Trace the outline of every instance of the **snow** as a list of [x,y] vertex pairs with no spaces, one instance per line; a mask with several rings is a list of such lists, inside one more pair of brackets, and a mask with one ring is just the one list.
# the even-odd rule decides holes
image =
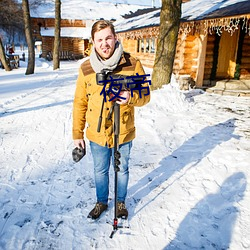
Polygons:
[[[85,27],[63,27],[60,29],[61,33],[60,36],[63,37],[76,37],[84,39],[89,39],[91,36],[91,28],[89,27],[83,28]],[[41,28],[41,35],[44,36],[54,36],[55,29],[53,28],[45,28],[47,29]]]
[[[108,210],[99,221],[91,223],[85,218],[95,203],[95,192],[93,174],[93,164],[89,147],[87,142],[87,154],[78,164],[72,161],[71,152],[74,147],[71,137],[72,105],[78,69],[82,61],[71,61],[61,62],[61,69],[53,71],[52,63],[36,57],[35,74],[25,76],[26,63],[21,61],[21,67],[10,72],[0,71],[0,223],[0,249],[8,250],[19,249],[127,249],[155,250],[166,249],[250,249],[250,212],[249,208],[250,196],[250,142],[250,99],[209,94],[199,90],[180,91],[174,78],[171,83],[159,90],[153,91],[150,103],[143,107],[136,109],[136,118],[137,136],[133,143],[130,165],[130,178],[128,190],[127,205],[129,213],[128,223],[130,228],[120,228],[112,239],[108,238],[112,230],[112,225],[114,213],[113,208],[113,172],[111,167],[110,200]],[[147,73],[151,73],[150,69],[145,68]]]
[[[134,4],[128,4],[124,3],[118,4],[106,1],[104,2],[100,2],[93,0],[84,0],[86,1],[78,0],[71,0],[73,1],[65,0],[61,0],[61,15],[62,19],[81,20],[94,20],[102,18],[109,20],[113,19],[117,19],[121,17],[121,15],[127,14],[131,12],[135,12],[136,10],[145,8],[149,8],[151,6],[137,4],[133,3]],[[54,10],[56,5],[51,1],[45,0],[45,4],[38,6],[38,8],[30,10],[32,17],[49,18],[54,18],[55,14]]]
[[[141,5],[154,6],[158,7],[161,6],[161,2],[163,1],[160,0],[108,0],[108,2],[123,4],[132,4]],[[98,2],[107,2],[107,0],[98,0]]]
[[205,16],[210,13],[211,13],[216,10],[224,8],[238,3],[250,1],[248,0],[207,0],[203,1],[197,0],[191,0],[191,1],[184,4],[182,4],[182,17],[186,20],[203,19],[201,18]]
[[138,29],[142,27],[154,26],[158,26],[160,22],[160,9],[157,9],[153,11],[148,13],[136,16],[131,18],[125,19],[121,18],[114,22],[115,28],[117,32],[120,32],[134,29]]
[[[207,15],[211,14],[213,11],[228,7],[237,3],[243,3],[249,0],[202,0],[204,1],[198,0],[192,0],[182,4],[182,12],[181,19],[184,21],[190,21],[200,19],[205,19]],[[157,8],[151,12],[130,18],[126,19],[121,18],[117,20],[114,24],[115,24],[116,31],[120,32],[129,30],[143,28],[141,27],[158,26],[160,23],[160,15],[161,9]],[[243,11],[245,13],[249,13],[250,10],[240,9],[239,12]]]

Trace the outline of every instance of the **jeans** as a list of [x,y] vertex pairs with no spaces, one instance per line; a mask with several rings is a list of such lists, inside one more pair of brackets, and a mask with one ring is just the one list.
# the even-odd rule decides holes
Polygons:
[[[108,202],[109,190],[109,172],[111,160],[112,158],[112,164],[114,161],[114,148],[109,148],[106,146],[104,147],[90,141],[90,145],[91,151],[93,157],[94,165],[94,174],[95,178],[96,192],[97,202],[101,202],[105,204],[109,203]],[[130,155],[130,151],[132,146],[132,141],[126,143],[119,145],[119,151],[121,155],[120,161],[121,163],[119,166],[120,170],[118,173],[118,178],[117,182],[118,186],[117,200],[124,203],[127,193],[127,189],[129,176],[128,163]]]

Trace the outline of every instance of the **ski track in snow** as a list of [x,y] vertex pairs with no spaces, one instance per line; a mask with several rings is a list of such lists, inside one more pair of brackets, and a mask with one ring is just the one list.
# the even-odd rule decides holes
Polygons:
[[[249,221],[249,187],[246,185],[249,179],[249,169],[250,107],[248,99],[227,97],[205,94],[198,90],[180,92],[172,85],[153,92],[151,101],[147,106],[136,109],[136,117],[137,137],[134,141],[130,164],[130,178],[127,202],[130,229],[122,228],[117,231],[113,239],[108,238],[112,230],[113,214],[113,170],[110,174],[110,200],[108,212],[96,222],[91,223],[85,218],[95,202],[95,191],[90,150],[87,143],[87,154],[80,163],[74,164],[71,159],[71,151],[73,147],[71,136],[71,114],[78,64],[71,68],[67,68],[67,64],[62,70],[34,75],[33,78],[45,83],[39,87],[4,100],[0,105],[1,109],[0,142],[1,149],[0,170],[0,249],[130,249],[250,249],[249,226],[245,221]],[[32,75],[28,79],[32,83]]]

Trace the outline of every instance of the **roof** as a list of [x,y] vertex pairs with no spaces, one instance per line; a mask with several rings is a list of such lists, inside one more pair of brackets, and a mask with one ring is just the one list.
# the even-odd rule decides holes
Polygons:
[[223,17],[239,15],[250,13],[250,1],[248,0],[191,0],[191,1],[183,4],[182,7],[182,18],[181,16],[182,21],[192,21],[199,20],[216,18]]
[[[61,37],[70,37],[75,38],[88,39],[90,38],[91,30],[90,28],[78,27],[61,27]],[[47,36],[54,37],[54,33],[55,29],[53,28],[41,28],[41,30],[40,31],[42,36]]]
[[[61,0],[61,19],[82,20],[95,20],[103,18],[108,20],[121,18],[122,15],[128,14],[134,12],[139,9],[149,8],[149,6],[136,5],[128,4],[118,4],[107,2],[97,2],[93,0]],[[31,17],[46,18],[55,18],[55,5],[53,1],[49,0],[45,0],[44,4],[40,5],[35,9],[31,9],[30,12]]]
[[[182,22],[197,21],[206,19],[210,19],[222,17],[234,16],[239,15],[250,14],[250,0],[192,0],[182,4],[182,13],[181,20]],[[160,22],[160,8],[155,8],[155,10],[151,8],[151,12],[145,14],[141,14],[138,11],[138,15],[131,15],[131,19],[126,16],[126,19],[117,20],[114,24],[117,32],[121,32],[154,26],[159,26]]]
[[243,2],[239,2],[229,6],[218,9],[206,15],[206,18],[215,18],[229,16],[236,16],[246,14],[250,14],[250,1],[247,1]]
[[121,19],[119,20],[114,23],[116,31],[117,32],[127,31],[129,30],[138,29],[143,27],[158,26],[160,22],[160,9],[158,8],[153,11],[145,14],[140,15],[130,18],[125,19]]

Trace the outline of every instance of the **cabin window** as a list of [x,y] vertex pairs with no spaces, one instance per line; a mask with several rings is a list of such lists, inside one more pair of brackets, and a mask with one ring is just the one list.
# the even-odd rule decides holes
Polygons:
[[143,53],[144,51],[144,39],[138,39],[137,42],[137,52],[139,53]]
[[150,49],[150,53],[155,53],[155,38],[151,38]]
[[140,53],[155,53],[155,38],[141,38],[143,39],[138,39],[137,42],[137,52]]

